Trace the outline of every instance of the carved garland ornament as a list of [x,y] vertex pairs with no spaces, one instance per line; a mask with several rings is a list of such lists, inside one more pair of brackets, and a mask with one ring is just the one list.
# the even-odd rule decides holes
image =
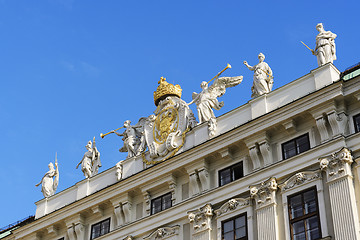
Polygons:
[[249,199],[239,198],[233,198],[235,199],[231,199],[222,205],[219,209],[214,211],[217,216],[218,217],[227,212],[235,210],[239,207],[242,207],[250,205],[250,203]]
[[206,204],[205,206],[197,210],[190,211],[188,212],[188,216],[189,222],[193,224],[193,228],[195,233],[199,232],[203,230],[211,230],[211,221],[213,214],[213,210],[211,204]]
[[159,228],[151,233],[149,236],[143,238],[146,240],[164,239],[166,239],[172,236],[177,235],[179,234],[179,230],[180,226],[178,225],[174,226],[164,227]]
[[299,185],[312,181],[312,180],[321,178],[321,176],[320,171],[316,171],[312,172],[311,171],[307,171],[305,172],[301,172],[297,173],[284,182],[283,184],[279,185],[279,187],[281,190],[283,192],[292,188]]

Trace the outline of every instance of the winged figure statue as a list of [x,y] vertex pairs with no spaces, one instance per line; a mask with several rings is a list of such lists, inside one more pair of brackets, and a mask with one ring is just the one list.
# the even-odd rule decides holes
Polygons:
[[200,86],[201,86],[202,90],[200,93],[193,92],[192,96],[192,100],[188,105],[195,103],[197,107],[198,116],[199,124],[204,122],[208,122],[209,136],[211,137],[215,135],[216,126],[217,126],[216,118],[212,109],[219,110],[225,105],[223,101],[219,102],[217,98],[222,96],[226,93],[226,88],[233,87],[241,83],[243,79],[243,76],[237,76],[235,77],[216,77],[213,84],[211,86],[207,86],[209,82],[203,81]]

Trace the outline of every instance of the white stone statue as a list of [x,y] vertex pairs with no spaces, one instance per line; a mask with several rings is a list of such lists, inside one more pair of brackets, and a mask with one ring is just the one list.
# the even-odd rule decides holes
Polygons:
[[118,150],[121,152],[128,152],[128,154],[127,158],[137,156],[144,152],[146,148],[146,144],[144,134],[144,126],[146,119],[147,118],[140,118],[138,123],[132,127],[130,119],[125,121],[123,126],[126,130],[122,133],[117,133],[116,130],[111,131],[111,133],[115,133],[116,135],[124,137],[123,138],[124,146]]
[[123,172],[123,167],[121,163],[122,162],[118,162],[116,165],[116,173],[115,173],[117,177],[117,179],[119,182],[122,178]]
[[94,142],[89,141],[86,146],[85,146],[88,151],[85,153],[82,159],[78,164],[76,167],[76,169],[78,168],[81,163],[81,169],[84,174],[85,178],[89,178],[96,175],[98,172],[99,167],[101,167],[100,154],[100,153],[97,149],[95,143],[95,138],[94,136],[93,141]]
[[216,118],[212,109],[219,110],[224,106],[224,102],[219,102],[217,98],[222,96],[226,92],[226,88],[233,87],[241,83],[243,78],[242,76],[230,77],[224,77],[218,78],[218,75],[213,84],[209,88],[208,82],[204,81],[201,84],[202,92],[199,93],[193,92],[192,97],[193,99],[188,105],[195,103],[197,107],[198,116],[199,124],[204,122],[208,122],[209,137],[214,137],[217,125]]
[[264,62],[265,56],[261,52],[258,56],[259,60],[259,63],[254,66],[250,66],[246,61],[242,62],[248,67],[249,70],[254,71],[253,80],[252,93],[251,97],[257,97],[270,92],[272,90],[273,84],[273,77],[271,68],[270,68],[266,62]]
[[320,23],[316,25],[316,29],[317,29],[319,33],[316,37],[316,47],[314,51],[312,51],[313,54],[317,56],[318,66],[321,66],[325,64],[330,62],[333,63],[333,60],[336,60],[336,48],[334,39],[338,36],[330,31],[325,31],[322,23]]
[[45,198],[47,198],[51,196],[55,193],[58,186],[59,180],[59,173],[57,159],[55,159],[55,170],[52,162],[49,163],[48,168],[49,166],[49,171],[45,174],[39,183],[34,186],[38,187],[41,183],[42,184],[42,188],[41,190]]

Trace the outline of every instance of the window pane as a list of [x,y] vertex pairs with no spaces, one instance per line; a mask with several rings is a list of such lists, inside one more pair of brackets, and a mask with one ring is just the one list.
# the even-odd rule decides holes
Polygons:
[[317,211],[317,207],[315,194],[316,194],[314,190],[310,190],[312,191],[305,192],[304,195],[304,206],[305,214],[311,213]]
[[234,232],[228,232],[230,233],[225,233],[224,236],[224,240],[234,240]]
[[243,166],[242,161],[241,163],[234,166],[232,170],[233,170],[233,180],[236,180],[241,178],[242,176],[243,178],[243,168],[242,164]]
[[235,233],[236,239],[241,238],[246,236],[246,227],[242,227],[238,229],[236,229]]
[[305,220],[305,221],[307,232],[306,236],[307,234],[308,239],[316,239],[320,237],[320,233],[318,224],[318,220],[317,216],[315,216]]
[[242,216],[235,219],[235,226],[236,230],[238,228],[244,227],[245,225],[245,216]]
[[290,219],[293,219],[299,217],[303,215],[303,209],[302,204],[301,195],[299,195],[292,197],[290,200],[290,215],[291,213]]
[[283,144],[283,151],[284,159],[286,159],[296,155],[296,151],[295,142],[293,141],[286,143]]
[[110,225],[110,221],[109,219],[107,220],[103,222],[102,221],[101,228],[102,226],[101,231],[101,235],[103,235],[109,232]]
[[297,150],[297,154],[304,152],[310,149],[309,139],[307,134],[303,136],[302,136],[297,139],[296,140]]
[[171,195],[172,197],[171,193],[169,194],[168,194],[162,197],[163,198],[162,205],[163,203],[162,210],[164,210],[171,207],[172,206]]
[[223,229],[224,233],[227,233],[231,231],[231,233],[234,229],[233,222],[233,220],[226,222],[223,224]]
[[95,224],[94,226],[93,224],[91,238],[93,239],[100,236],[100,224]]
[[354,122],[355,128],[355,132],[359,132],[360,130],[360,115],[356,115],[355,117],[354,115]]
[[152,212],[153,214],[161,211],[161,198],[157,198],[157,199],[152,200]]
[[231,169],[229,168],[227,169],[225,169],[219,172],[220,176],[220,186],[224,185],[231,182]]

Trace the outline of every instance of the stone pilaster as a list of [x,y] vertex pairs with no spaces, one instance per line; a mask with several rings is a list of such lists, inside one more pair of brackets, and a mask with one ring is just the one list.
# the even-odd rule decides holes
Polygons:
[[192,235],[192,239],[195,240],[211,240],[211,230],[212,232],[211,224],[211,220],[213,216],[213,210],[211,204],[206,204],[205,206],[197,210],[189,211],[188,214],[188,218],[193,227]]
[[327,182],[329,189],[331,208],[333,219],[335,239],[344,239],[359,240],[360,238],[358,230],[359,226],[358,212],[356,204],[354,187],[353,182],[353,178],[351,170],[351,164],[353,161],[350,149],[344,148],[339,151],[329,156],[319,158],[321,171],[322,170],[326,172]]
[[255,199],[256,207],[255,209],[257,218],[257,231],[258,239],[265,240],[279,240],[279,235],[278,224],[276,208],[276,196],[277,184],[276,179],[272,177],[265,181],[259,184],[254,186],[250,186],[250,190],[251,198]]

